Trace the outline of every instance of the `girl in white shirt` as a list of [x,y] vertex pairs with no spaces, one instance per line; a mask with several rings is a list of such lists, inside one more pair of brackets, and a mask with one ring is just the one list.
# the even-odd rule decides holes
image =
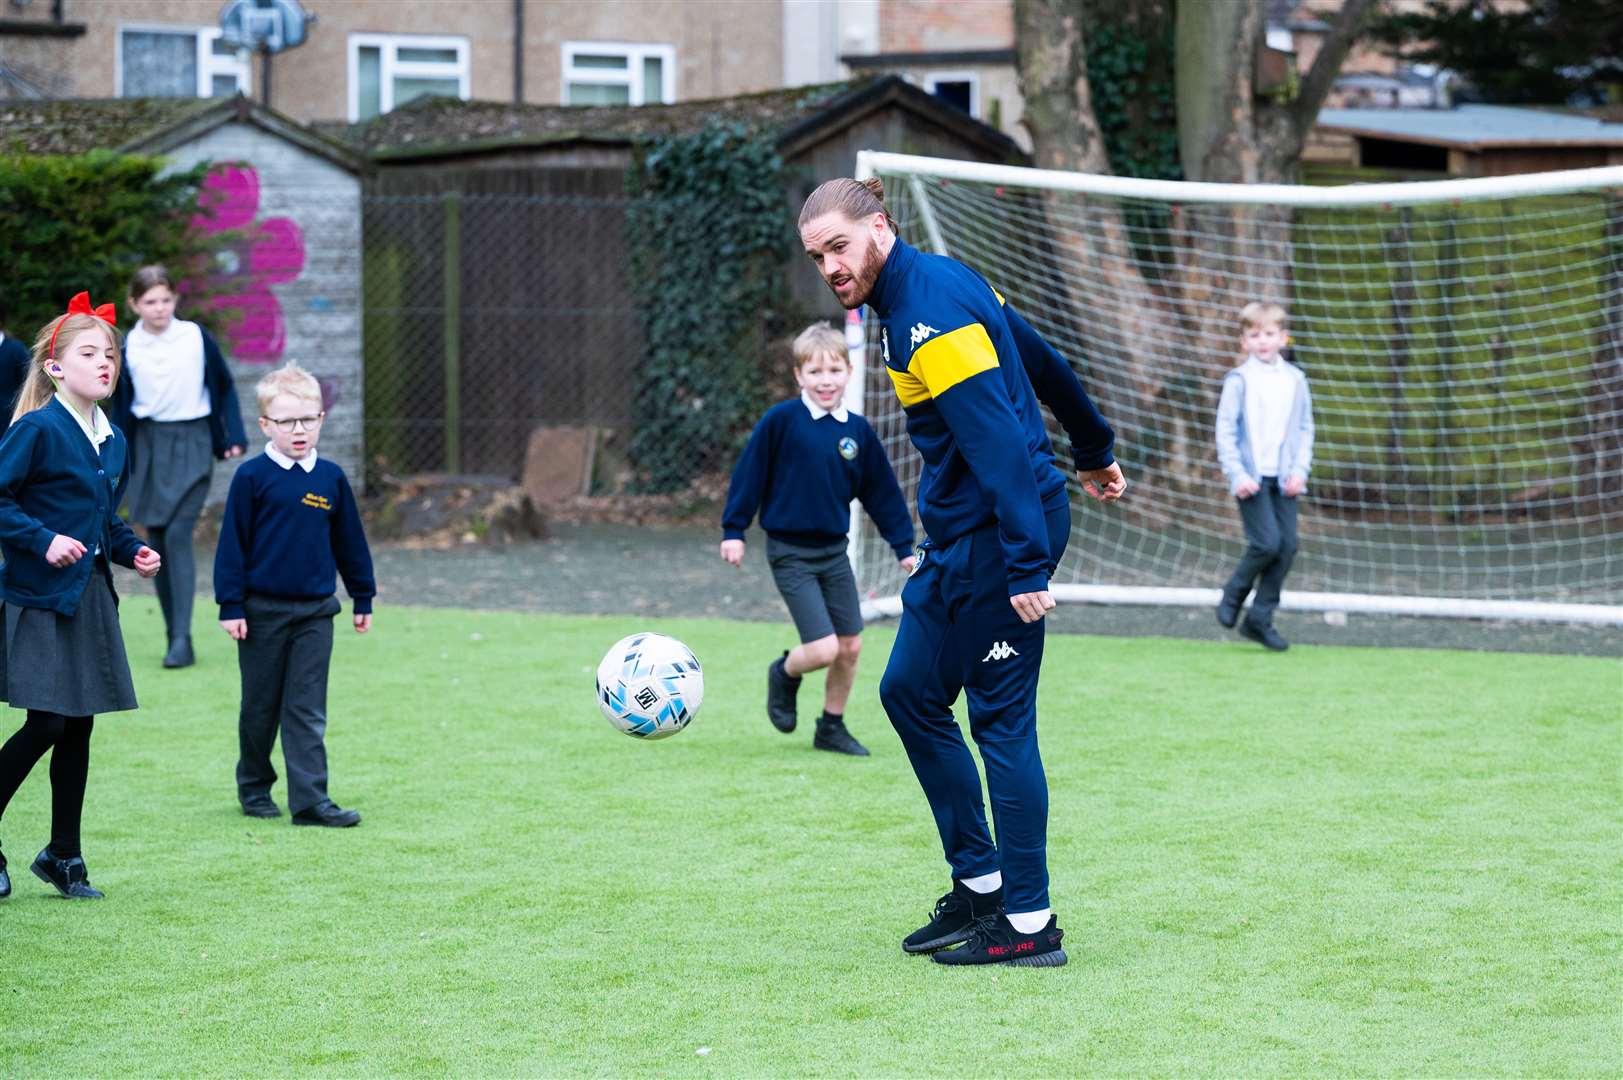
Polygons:
[[124,370],[108,412],[129,440],[130,454],[129,508],[132,521],[145,527],[150,545],[162,555],[166,571],[155,580],[168,638],[164,668],[187,667],[195,661],[190,632],[195,588],[195,558],[192,535],[207,494],[214,460],[234,458],[244,452],[247,442],[232,374],[216,342],[199,324],[174,317],[177,294],[173,278],[163,266],[151,265],[136,271],[129,292],[129,308],[141,320],[124,341]]

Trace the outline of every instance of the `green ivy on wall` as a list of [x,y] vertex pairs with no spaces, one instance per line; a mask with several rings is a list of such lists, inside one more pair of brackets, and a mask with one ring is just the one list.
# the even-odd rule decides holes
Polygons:
[[209,167],[201,164],[187,171],[162,174],[163,159],[97,151],[77,156],[0,155],[0,251],[7,253],[0,274],[0,296],[7,312],[5,330],[31,345],[37,329],[62,313],[70,296],[88,290],[94,303],[117,303],[122,321],[127,321],[123,300],[132,272],[141,265],[161,261],[184,277],[187,267],[205,267],[220,238],[195,235],[188,223],[198,211],[198,191]]
[[641,313],[644,349],[635,384],[630,453],[642,490],[666,493],[687,487],[695,477],[725,468],[771,395],[759,374],[776,311],[790,236],[784,205],[784,167],[770,139],[743,125],[712,122],[698,132],[651,139],[640,145],[628,174],[629,192],[635,200],[628,216],[631,275]]
[[1164,41],[1153,43],[1129,25],[1103,22],[1090,27],[1087,38],[1088,80],[1096,117],[1113,169],[1119,175],[1157,179],[1182,179],[1175,115],[1175,92],[1170,65],[1166,61],[1174,49],[1170,31]]

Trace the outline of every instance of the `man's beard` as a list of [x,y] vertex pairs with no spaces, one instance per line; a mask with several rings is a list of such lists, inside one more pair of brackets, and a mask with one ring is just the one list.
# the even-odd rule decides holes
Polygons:
[[841,301],[845,309],[855,309],[867,303],[885,261],[879,250],[877,242],[869,235],[861,267],[852,277],[853,290],[850,299]]

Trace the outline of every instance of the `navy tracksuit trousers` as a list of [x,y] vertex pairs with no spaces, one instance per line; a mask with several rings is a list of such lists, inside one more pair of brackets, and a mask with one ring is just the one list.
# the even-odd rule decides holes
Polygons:
[[[1018,913],[1049,908],[1046,845],[1048,790],[1037,742],[1035,704],[1046,620],[1023,624],[1009,602],[1007,576],[998,526],[994,523],[939,548],[925,546],[923,559],[902,590],[903,615],[880,689],[882,703],[904,746],[931,807],[954,879],[963,879],[1002,870],[1005,910]],[[997,833],[995,845],[988,828],[979,774],[951,708],[962,690],[967,700],[970,732],[981,752]],[[1069,542],[1070,508],[1063,490],[1045,506],[1052,572]]]

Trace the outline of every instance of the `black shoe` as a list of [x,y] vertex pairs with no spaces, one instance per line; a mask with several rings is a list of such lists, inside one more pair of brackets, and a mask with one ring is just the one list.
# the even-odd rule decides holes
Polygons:
[[241,807],[244,815],[256,818],[275,818],[281,816],[281,808],[267,795],[241,799]]
[[183,668],[191,666],[196,662],[190,635],[172,640],[161,665],[167,669]]
[[952,891],[938,899],[930,922],[905,938],[902,947],[905,953],[916,954],[929,953],[967,940],[977,919],[994,914],[1000,909],[1003,893],[1001,887],[989,893],[977,893],[958,881],[954,881]]
[[971,965],[994,964],[1028,967],[1059,967],[1067,963],[1067,956],[1061,946],[1063,931],[1058,928],[1056,918],[1051,916],[1043,929],[1034,934],[1020,934],[1003,913],[998,913],[978,919],[972,928],[967,944],[959,948],[937,952],[931,957],[935,962],[947,965]]
[[341,828],[351,827],[359,824],[361,817],[357,811],[338,807],[335,803],[327,802],[292,814],[292,824]]
[[813,745],[816,749],[856,756],[869,756],[870,752],[848,732],[843,722],[843,718],[830,718],[825,716],[819,719],[814,737]]
[[1234,628],[1238,619],[1241,604],[1241,600],[1231,600],[1226,590],[1215,610],[1216,618],[1220,625],[1230,629]]
[[32,872],[42,880],[55,887],[63,897],[71,899],[90,899],[103,898],[103,893],[89,885],[86,866],[81,856],[63,860],[55,857],[47,848],[41,850],[31,865]]
[[12,889],[10,879],[6,869],[7,865],[3,855],[0,855],[0,900],[10,896]]
[[771,723],[781,732],[790,734],[797,726],[796,700],[801,678],[788,675],[784,666],[788,653],[769,664],[768,679],[767,712]]
[[1288,642],[1271,626],[1259,627],[1248,618],[1239,624],[1239,634],[1273,651],[1283,652],[1289,648]]

